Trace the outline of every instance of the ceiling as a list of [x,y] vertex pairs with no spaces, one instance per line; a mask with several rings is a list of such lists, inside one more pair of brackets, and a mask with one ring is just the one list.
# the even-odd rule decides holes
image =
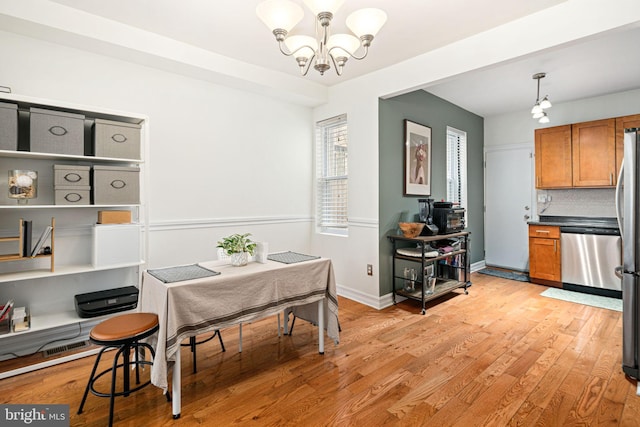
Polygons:
[[[487,116],[529,108],[535,101],[536,83],[531,76],[537,72],[547,72],[547,77],[541,81],[541,96],[547,94],[554,103],[640,88],[640,55],[631,55],[640,43],[640,24],[571,44],[456,77],[424,87],[430,92],[479,115]],[[354,10],[366,7],[376,7],[387,11],[388,20],[373,42],[368,57],[361,61],[348,60],[342,77],[330,70],[322,76],[313,69],[303,78],[328,86],[369,73],[564,2],[560,0],[517,1],[509,0],[395,0],[347,0],[335,16],[332,25],[333,33],[348,32],[344,23],[346,16]],[[294,60],[279,53],[275,38],[256,16],[255,9],[260,0],[87,0],[51,0],[57,3],[171,38],[238,60],[284,73],[300,76]],[[314,34],[314,21],[310,11],[303,5],[305,18],[290,34]],[[303,0],[292,0],[301,4]]]

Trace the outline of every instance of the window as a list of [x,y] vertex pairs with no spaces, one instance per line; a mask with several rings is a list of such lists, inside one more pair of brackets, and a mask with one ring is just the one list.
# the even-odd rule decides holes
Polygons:
[[348,187],[348,152],[347,121],[346,114],[319,122],[316,125],[316,147],[317,155],[316,160],[317,194],[317,230],[322,233],[348,235],[347,201]]
[[451,127],[447,127],[447,201],[458,203],[463,208],[467,209],[467,141],[466,132],[455,129]]

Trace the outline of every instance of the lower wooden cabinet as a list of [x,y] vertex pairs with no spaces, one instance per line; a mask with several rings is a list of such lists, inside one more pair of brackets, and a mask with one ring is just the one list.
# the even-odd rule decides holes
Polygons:
[[533,225],[529,225],[529,274],[531,282],[562,288],[561,273],[561,256],[560,233],[559,227],[555,226]]

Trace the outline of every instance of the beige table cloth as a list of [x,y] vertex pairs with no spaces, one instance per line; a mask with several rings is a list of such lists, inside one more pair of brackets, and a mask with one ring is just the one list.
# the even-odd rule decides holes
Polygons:
[[166,391],[168,387],[168,370],[172,365],[181,343],[185,338],[274,315],[290,307],[298,317],[317,324],[317,302],[324,297],[324,321],[328,337],[339,343],[338,306],[333,266],[330,259],[320,258],[315,260],[289,264],[272,261],[262,264],[253,262],[241,267],[235,267],[220,261],[204,262],[199,266],[222,273],[216,276],[170,283],[164,283],[146,271],[143,275],[139,311],[157,313],[159,320],[159,331],[150,340],[157,350],[151,373],[151,382]]

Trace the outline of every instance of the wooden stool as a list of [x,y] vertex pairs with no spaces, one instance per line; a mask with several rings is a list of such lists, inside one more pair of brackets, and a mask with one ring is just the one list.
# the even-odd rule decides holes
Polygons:
[[[139,349],[149,349],[153,359],[155,356],[155,351],[151,345],[139,341],[154,334],[159,328],[158,318],[156,314],[150,313],[131,313],[112,317],[98,324],[91,330],[90,341],[95,344],[103,346],[96,359],[77,414],[82,412],[89,390],[96,396],[110,398],[109,427],[113,422],[114,400],[116,396],[127,396],[131,393],[141,389],[150,383],[150,380],[140,385],[139,365],[152,365],[152,361],[139,360]],[[117,348],[112,367],[105,370],[96,375],[96,371],[100,360],[105,350]],[[111,389],[109,393],[103,393],[96,390],[94,386],[96,381],[104,375],[111,372]],[[123,369],[123,391],[116,393],[116,375],[118,367]],[[132,365],[135,365],[137,387],[131,389],[130,385],[129,374]],[[131,363],[130,358],[132,349],[135,353],[135,361]],[[119,359],[122,354],[122,363],[118,364]]]

